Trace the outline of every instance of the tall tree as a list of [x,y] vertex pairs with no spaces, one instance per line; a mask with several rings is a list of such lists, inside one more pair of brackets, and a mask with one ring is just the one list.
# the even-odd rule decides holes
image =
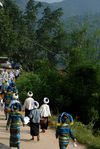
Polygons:
[[[0,44],[2,48],[2,52],[4,52],[6,53],[6,54],[11,56],[11,53],[16,52],[14,51],[18,50],[18,43],[19,45],[18,39],[18,35],[19,37],[21,23],[19,22],[21,22],[22,14],[17,5],[11,0],[5,0],[3,6],[4,6],[2,10],[0,10],[1,15],[0,16],[1,23],[0,24],[1,28],[0,26],[1,32],[1,44]],[[7,51],[7,53],[6,52],[4,51]]]
[[0,10],[0,50],[1,54],[7,54],[12,46],[13,42],[12,44],[12,40],[14,42],[15,41],[13,37],[14,37],[13,27],[12,22],[10,18],[6,13],[5,15],[5,9],[1,9],[3,10]]
[[41,5],[40,1],[39,3],[37,3],[33,0],[29,0],[26,7],[25,14],[25,21],[27,26],[27,30],[29,35],[29,37],[33,37],[34,35],[34,33],[36,28],[36,24],[37,18],[38,10],[41,6]]
[[63,38],[63,32],[61,32],[62,26],[62,22],[61,24],[60,17],[61,17],[63,13],[62,14],[62,9],[60,8],[56,10],[52,11],[50,11],[52,10],[48,7],[44,9],[42,18],[38,21],[38,28],[36,32],[37,32],[37,39],[39,43],[40,47],[39,49],[42,51],[44,51],[44,57],[49,58],[51,61],[51,57],[56,54],[56,51],[58,51],[57,40],[56,40],[59,35],[59,42],[62,36]]

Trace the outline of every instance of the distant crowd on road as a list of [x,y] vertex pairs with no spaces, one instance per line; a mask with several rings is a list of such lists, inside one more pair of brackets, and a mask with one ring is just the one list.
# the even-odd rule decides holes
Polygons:
[[16,84],[15,82],[18,78],[20,74],[20,70],[12,70],[2,69],[0,73],[0,106],[2,110],[4,107],[6,118],[7,120],[7,116],[6,109],[7,109],[9,105],[11,100],[12,100],[13,96],[14,93],[18,93],[18,89],[16,88]]

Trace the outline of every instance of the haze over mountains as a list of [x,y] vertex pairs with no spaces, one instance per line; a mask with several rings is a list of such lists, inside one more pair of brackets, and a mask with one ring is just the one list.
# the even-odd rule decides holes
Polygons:
[[[41,3],[45,6],[49,6],[53,9],[56,9],[61,7],[63,10],[64,14],[64,18],[67,17],[74,16],[79,15],[77,16],[88,14],[88,15],[93,14],[93,15],[99,13],[100,13],[100,0],[63,0],[62,2],[50,3],[52,4],[43,2]],[[17,3],[21,8],[25,8],[25,6],[28,1],[29,0],[15,0]]]

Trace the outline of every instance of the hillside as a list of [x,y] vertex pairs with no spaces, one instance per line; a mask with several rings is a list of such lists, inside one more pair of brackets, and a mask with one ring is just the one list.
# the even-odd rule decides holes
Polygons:
[[[50,3],[52,4],[48,3],[41,3],[45,6],[43,7],[49,6],[53,9],[56,9],[60,7],[63,9],[64,15],[64,19],[67,17],[79,15],[90,14],[95,14],[100,13],[100,0],[87,0],[89,1],[85,0],[64,0],[64,1],[56,3]],[[25,6],[28,0],[15,0],[18,5],[22,8],[25,8]]]
[[49,4],[50,6],[54,8],[59,8],[60,6],[63,10],[65,16],[73,16],[87,14],[95,14],[100,12],[100,6],[99,8],[100,4],[100,1],[98,0],[64,0],[64,1],[57,3]]

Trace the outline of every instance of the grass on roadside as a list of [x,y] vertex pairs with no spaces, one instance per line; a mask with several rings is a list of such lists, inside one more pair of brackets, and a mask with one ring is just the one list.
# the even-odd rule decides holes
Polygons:
[[73,132],[74,130],[75,136],[76,136],[78,141],[83,144],[87,145],[87,148],[90,149],[100,149],[100,136],[97,136],[97,137],[93,135],[93,133],[91,129],[88,129],[85,125],[80,122],[75,122],[73,126],[72,125]]

